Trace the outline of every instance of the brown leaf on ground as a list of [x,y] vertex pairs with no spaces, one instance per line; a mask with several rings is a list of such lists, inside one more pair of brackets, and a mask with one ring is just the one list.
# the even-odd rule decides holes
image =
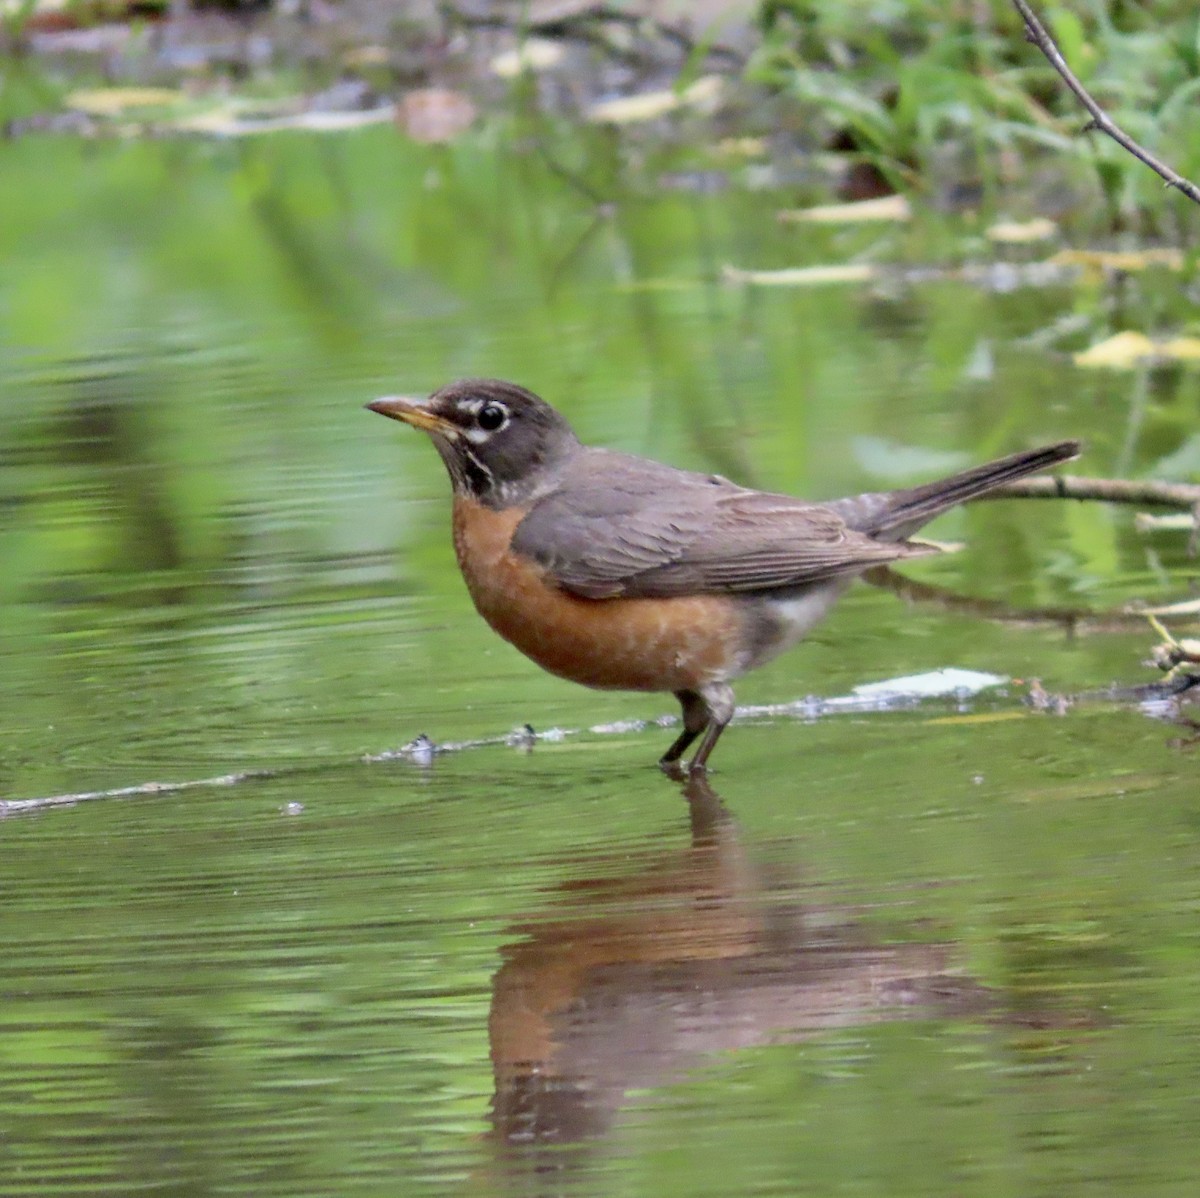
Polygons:
[[476,119],[477,109],[470,99],[461,93],[449,89],[436,87],[411,91],[405,94],[397,105],[396,118],[397,124],[412,140],[423,143],[445,143],[453,140],[467,130]]

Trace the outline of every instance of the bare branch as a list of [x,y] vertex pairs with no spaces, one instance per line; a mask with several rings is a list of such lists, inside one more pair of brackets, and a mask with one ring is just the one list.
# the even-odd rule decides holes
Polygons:
[[1089,113],[1091,119],[1085,129],[1101,131],[1159,175],[1168,185],[1177,189],[1194,202],[1200,204],[1200,188],[1153,155],[1116,125],[1085,88],[1068,65],[1050,34],[1026,0],[1012,0],[1024,22],[1028,39],[1039,48],[1050,64]]
[[1003,498],[1007,497],[1068,499],[1169,507],[1192,512],[1200,503],[1200,484],[1176,483],[1152,480],[1126,480],[1064,475],[1054,475],[1019,480],[994,489],[985,498]]

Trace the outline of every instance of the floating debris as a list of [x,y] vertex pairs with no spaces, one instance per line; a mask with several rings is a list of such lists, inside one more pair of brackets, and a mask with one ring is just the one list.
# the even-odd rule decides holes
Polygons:
[[853,695],[865,699],[902,698],[968,697],[1010,681],[1006,676],[949,667],[941,669],[868,684],[862,684],[853,688]]
[[755,136],[726,137],[718,141],[714,149],[718,155],[733,158],[753,158],[765,156],[769,150],[769,144],[766,138]]
[[426,767],[431,765],[438,750],[436,745],[426,734],[422,733],[400,751],[404,755],[410,758],[415,764]]
[[620,735],[642,731],[651,726],[649,722],[643,719],[629,719],[594,725],[587,730],[593,734],[604,735]]
[[1126,370],[1142,365],[1155,363],[1200,361],[1200,338],[1180,337],[1158,342],[1141,332],[1126,330],[1073,355],[1073,361],[1078,366],[1086,368]]
[[113,87],[73,91],[64,100],[65,107],[97,117],[112,117],[122,115],[139,108],[161,108],[175,106],[186,101],[187,97],[180,90],[149,87]]
[[55,807],[71,806],[90,800],[169,794],[202,787],[230,786],[252,781],[268,780],[279,776],[283,771],[271,769],[257,769],[204,778],[172,782],[151,781],[129,786],[102,790],[74,792],[28,799],[0,799],[0,817]]
[[490,63],[490,70],[500,78],[515,78],[522,74],[548,70],[558,65],[564,57],[565,49],[560,42],[539,38],[530,38],[523,41],[518,48],[498,54]]
[[1152,247],[1133,251],[1117,251],[1064,249],[1055,254],[1052,261],[1062,265],[1099,271],[1116,271],[1132,273],[1156,266],[1160,266],[1175,271],[1181,271],[1184,266],[1184,254],[1180,249],[1172,247]]
[[911,206],[904,196],[897,194],[857,202],[821,205],[800,209],[783,210],[778,213],[778,219],[785,223],[822,223],[843,224],[873,222],[902,222],[910,220],[912,216]]
[[880,271],[876,265],[865,263],[847,263],[772,270],[748,270],[726,265],[722,267],[722,277],[726,282],[761,286],[785,286],[798,287],[867,282],[879,277]]
[[359,68],[385,66],[390,62],[391,54],[385,45],[369,43],[348,49],[342,56],[342,65],[353,68]]
[[[1010,681],[1003,676],[955,668],[943,669],[860,685],[848,695],[825,697],[808,695],[787,703],[738,707],[734,719],[787,718],[810,722],[828,715],[884,711],[915,706],[929,699],[953,699],[960,705],[985,690]],[[178,782],[153,781],[115,789],[59,794],[35,799],[0,799],[0,817],[66,806],[89,800],[164,795],[202,787],[232,786],[254,781],[276,780],[345,763],[252,770]],[[582,730],[556,727],[537,732],[527,723],[505,735],[453,742],[437,742],[423,733],[400,748],[360,756],[363,765],[403,761],[424,769],[430,767],[438,756],[487,747],[533,747],[536,743],[554,744],[578,734]],[[1092,695],[1050,696],[1036,679],[1029,683],[1028,703],[1035,708],[1064,714],[1076,700],[1123,701],[1145,704],[1172,697],[1200,680],[1182,676],[1172,684],[1161,683]],[[651,728],[677,726],[679,715],[665,713],[649,719],[633,719],[595,725],[586,730],[595,735],[635,734]],[[984,713],[979,720],[1020,718],[1022,712]],[[1174,642],[1185,651],[1188,665],[1194,658],[1195,642]],[[289,803],[280,809],[282,814],[297,815],[303,811],[303,804]],[[966,723],[960,715],[948,720]]]
[[1070,696],[1062,694],[1055,694],[1047,691],[1038,678],[1029,679],[1027,703],[1036,710],[1049,712],[1061,716],[1066,715],[1072,704],[1072,700]]
[[403,96],[396,108],[395,118],[398,126],[414,141],[425,144],[439,144],[452,141],[466,131],[474,122],[478,114],[475,105],[464,94],[445,88],[427,88],[410,91]]
[[591,122],[623,125],[647,122],[670,114],[684,108],[692,108],[704,112],[712,112],[720,105],[725,85],[720,76],[709,75],[701,77],[682,90],[664,89],[601,101],[594,104],[587,110],[586,116]]
[[537,742],[538,736],[531,724],[527,723],[513,730],[505,739],[505,743],[511,747],[530,749]]
[[1048,218],[1042,217],[1021,222],[1011,221],[996,222],[985,230],[985,236],[994,243],[1011,244],[1028,244],[1048,240],[1056,236],[1059,230],[1057,224]]

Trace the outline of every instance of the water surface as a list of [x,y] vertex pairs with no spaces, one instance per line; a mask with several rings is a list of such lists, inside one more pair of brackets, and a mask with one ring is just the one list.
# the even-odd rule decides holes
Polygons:
[[[423,150],[376,129],[330,142],[288,137],[244,144],[11,142],[0,175],[0,798],[16,800],[265,770],[259,780],[53,807],[0,821],[0,1179],[4,1193],[1047,1193],[1191,1194],[1198,1164],[1191,1115],[1200,1078],[1196,973],[1200,832],[1187,731],[1112,701],[1033,712],[1019,682],[970,703],[739,724],[721,742],[712,792],[683,792],[652,768],[671,730],[589,731],[672,712],[669,697],[593,694],[545,676],[493,637],[471,610],[449,548],[446,479],[424,439],[360,410],[369,398],[479,372],[518,379],[560,404],[586,439],[814,497],[900,484],[1041,439],[1085,437],[1084,473],[1143,473],[1190,445],[1197,394],[1191,375],[1090,375],[1028,340],[1055,319],[1108,301],[1085,286],[997,293],[944,278],[881,289],[753,290],[720,283],[722,262],[765,268],[873,256],[913,264],[984,252],[971,219],[933,216],[889,232],[777,226],[778,193],[639,192],[604,213],[541,163],[487,139]],[[1190,569],[1177,542],[1137,537],[1128,514],[1085,505],[1006,503],[952,514],[933,531],[969,547],[908,572],[956,595],[1011,604],[1006,620],[858,586],[811,642],[738,686],[745,704],[844,694],[856,684],[953,664],[1073,691],[1144,681],[1149,632],[1108,615],[1129,599],[1180,599]],[[572,733],[528,748],[495,743],[419,762],[361,760],[426,734],[438,743],[501,738],[525,724]],[[1050,606],[1093,621],[1028,616]],[[1160,281],[1163,309],[1186,301]]]

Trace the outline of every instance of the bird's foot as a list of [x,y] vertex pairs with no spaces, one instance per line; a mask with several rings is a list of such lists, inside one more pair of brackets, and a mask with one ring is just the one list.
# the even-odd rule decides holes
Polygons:
[[658,761],[659,769],[670,779],[681,782],[686,781],[690,775],[689,767],[679,759],[669,759],[665,757]]
[[658,763],[660,769],[671,779],[678,782],[685,782],[695,779],[706,779],[710,775],[706,763],[693,761],[685,762],[679,759],[669,760],[663,757]]

